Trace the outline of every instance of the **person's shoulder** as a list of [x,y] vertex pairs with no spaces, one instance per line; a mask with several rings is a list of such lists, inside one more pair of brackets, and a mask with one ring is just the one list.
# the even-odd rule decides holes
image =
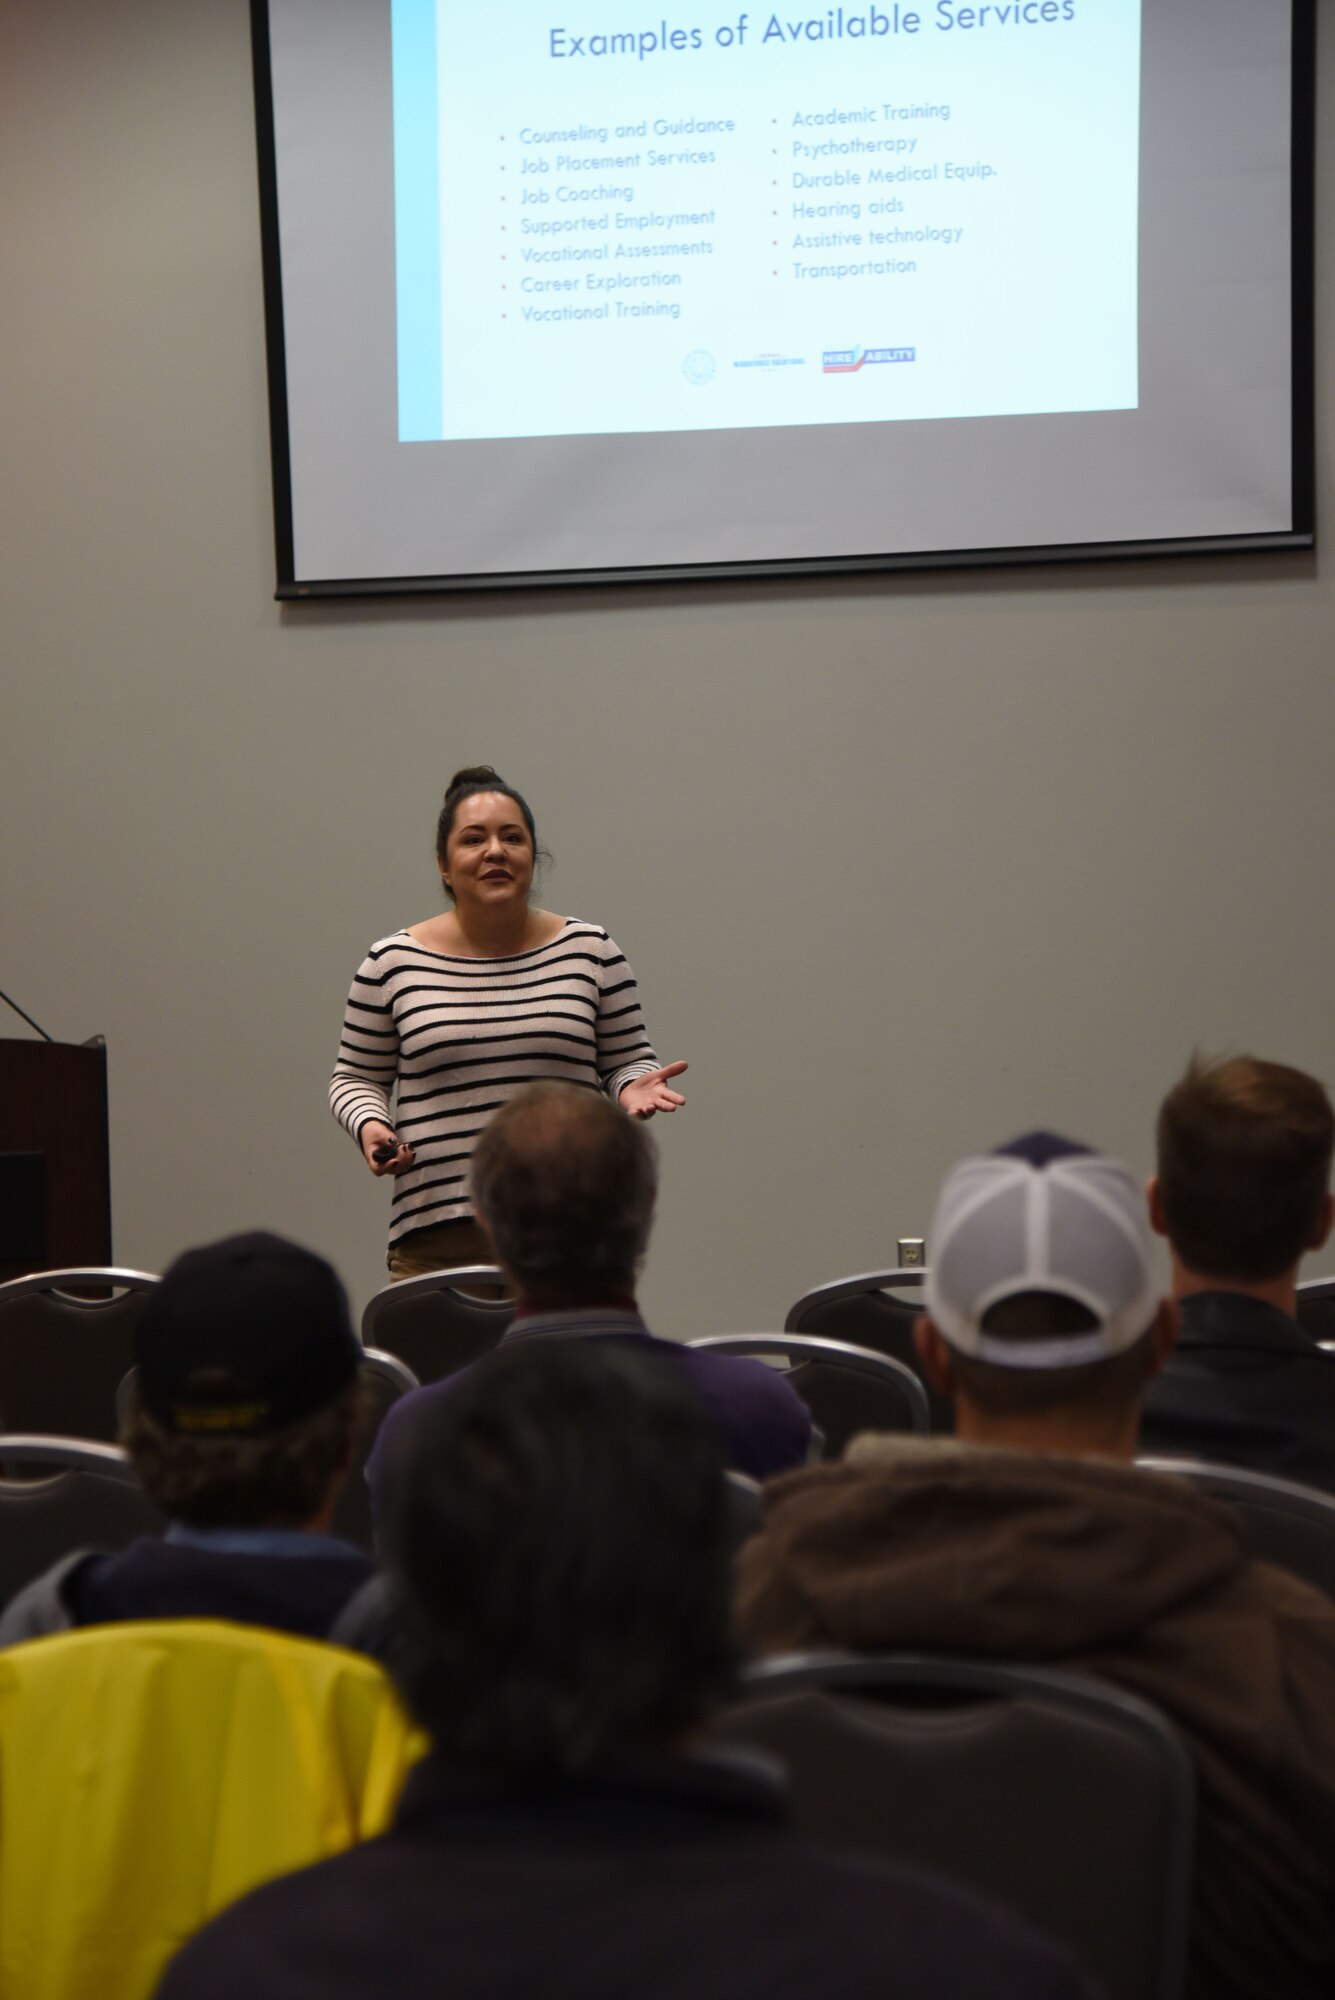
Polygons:
[[1298,1573],[1271,1561],[1251,1556],[1243,1564],[1237,1576],[1233,1596],[1239,1608],[1248,1608],[1261,1613],[1281,1636],[1287,1634],[1313,1648],[1327,1682],[1330,1697],[1335,1701],[1335,1602],[1327,1591]]
[[380,983],[399,966],[417,960],[424,963],[429,955],[425,947],[419,945],[406,928],[376,939],[369,947],[358,968],[356,979],[368,983]]
[[415,1422],[422,1412],[431,1408],[449,1393],[466,1372],[466,1368],[444,1377],[418,1385],[397,1399],[387,1411],[381,1425],[379,1436]]
[[449,1393],[463,1370],[454,1375],[421,1385],[405,1394],[390,1406],[381,1422],[366,1462],[365,1477],[372,1490],[373,1504],[378,1501],[387,1468],[424,1414]]
[[710,1403],[728,1439],[730,1462],[736,1469],[759,1479],[770,1479],[806,1464],[812,1441],[812,1417],[807,1405],[779,1372],[758,1359],[721,1354],[672,1342],[681,1357],[680,1365],[692,1387]]
[[1308,1364],[1328,1366],[1335,1380],[1335,1358],[1326,1353],[1297,1317],[1268,1302],[1221,1286],[1215,1289],[1187,1294],[1180,1302],[1181,1323],[1178,1339],[1165,1365],[1170,1368],[1183,1356],[1208,1362],[1244,1350],[1250,1358],[1250,1369]]
[[255,1888],[206,1924],[171,1962],[155,1996],[157,2000],[229,2000],[239,1992],[294,1994],[320,1990],[298,1983],[311,1949],[327,1934],[331,1919],[351,1917],[363,1899],[375,1900],[366,1887],[382,1875],[384,1835]]
[[107,1558],[102,1552],[83,1548],[69,1553],[17,1592],[0,1615],[0,1650],[31,1639],[58,1634],[73,1629],[80,1621],[76,1610],[78,1581],[93,1568],[102,1566]]
[[605,927],[589,920],[567,916],[557,934],[544,945],[537,948],[538,955],[546,954],[551,961],[566,960],[582,965],[605,983],[608,978],[623,979],[630,975],[624,953]]
[[988,1898],[907,1862],[888,1862],[807,1848],[803,1860],[821,1870],[816,1879],[832,1900],[831,1921],[857,1925],[883,1952],[887,1938],[893,1938],[903,1993],[936,1988],[942,1992],[982,1992],[996,2000],[1093,2000],[1089,1983],[1067,1950]]
[[367,958],[373,962],[393,955],[428,955],[432,948],[415,935],[412,928],[405,926],[374,941],[368,949]]
[[1004,1908],[969,1889],[911,1863],[848,1854],[797,1839],[779,1842],[769,1851],[770,1891],[785,1906],[792,1891],[814,1925],[829,1969],[854,1982],[848,1990],[861,1991],[863,1970],[878,1972],[878,1990],[887,1998],[921,1992],[974,1993],[998,2000],[1093,2000],[1090,1986],[1071,1954]]
[[729,1354],[681,1343],[682,1352],[689,1357],[689,1371],[722,1387],[728,1387],[746,1401],[776,1408],[806,1407],[782,1372],[756,1357]]
[[615,947],[606,928],[587,920],[569,916],[561,919],[561,926],[547,942],[549,946],[577,943]]

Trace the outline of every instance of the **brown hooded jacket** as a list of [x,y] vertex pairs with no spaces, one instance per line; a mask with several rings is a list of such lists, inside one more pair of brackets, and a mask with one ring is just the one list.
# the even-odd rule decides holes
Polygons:
[[1199,1813],[1189,2000],[1328,1999],[1335,1991],[1335,1603],[1289,1574],[1248,1558],[1233,1513],[1179,1482],[1113,1461],[866,1436],[843,1461],[785,1475],[765,1487],[765,1530],[740,1557],[738,1612],[743,1641],[758,1654],[829,1645],[860,1650],[916,1649],[1051,1665],[1104,1678],[1161,1708],[1180,1729],[1197,1766]]

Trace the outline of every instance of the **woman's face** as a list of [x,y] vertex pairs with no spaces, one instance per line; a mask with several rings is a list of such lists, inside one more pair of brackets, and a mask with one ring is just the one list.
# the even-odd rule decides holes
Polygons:
[[514,799],[500,792],[479,792],[466,797],[457,808],[449,836],[442,874],[458,906],[486,909],[526,903],[532,881],[534,862],[533,847],[521,813]]

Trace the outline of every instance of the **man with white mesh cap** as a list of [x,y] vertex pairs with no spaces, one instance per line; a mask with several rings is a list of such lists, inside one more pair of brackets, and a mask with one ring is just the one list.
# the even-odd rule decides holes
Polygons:
[[756,1653],[828,1645],[875,1651],[904,1648],[1037,1663],[1102,1677],[1161,1707],[1177,1725],[1194,1757],[1200,1791],[1189,2000],[1327,1996],[1335,1990],[1335,1603],[1290,1575],[1250,1559],[1232,1513],[1182,1484],[1133,1467],[1141,1392],[1173,1346],[1176,1310],[1158,1297],[1140,1188],[1120,1164],[1049,1134],[1034,1133],[956,1167],[944,1183],[928,1242],[927,1314],[915,1333],[923,1371],[955,1402],[956,1437],[936,1440],[868,1436],[855,1441],[840,1464],[809,1467],[766,1486],[766,1527],[741,1555],[737,1612],[744,1639]]

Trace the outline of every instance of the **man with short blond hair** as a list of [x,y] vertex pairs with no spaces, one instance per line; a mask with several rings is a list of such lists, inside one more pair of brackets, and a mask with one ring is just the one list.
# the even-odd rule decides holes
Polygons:
[[1146,1452],[1214,1459],[1335,1491],[1335,1356],[1327,1355],[1296,1320],[1296,1290],[1302,1257],[1327,1243],[1335,1213],[1329,1189],[1335,1118],[1325,1087],[1299,1069],[1243,1055],[1213,1062],[1196,1057],[1161,1106],[1157,1129],[1157,1172],[1148,1187],[1151,1222],[1169,1243],[1182,1326],[1177,1348],[1145,1398],[1141,1446]]

